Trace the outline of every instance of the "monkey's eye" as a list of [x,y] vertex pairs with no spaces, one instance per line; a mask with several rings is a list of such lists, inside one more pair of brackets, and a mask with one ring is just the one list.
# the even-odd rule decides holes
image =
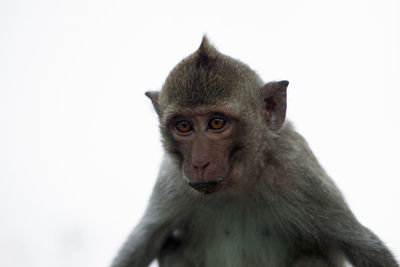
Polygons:
[[214,130],[218,130],[222,129],[225,125],[226,124],[226,120],[224,118],[218,117],[216,118],[214,118],[209,121],[208,125],[210,129]]
[[182,120],[183,121],[178,121],[175,126],[176,129],[181,133],[187,133],[193,130],[192,126],[188,121]]

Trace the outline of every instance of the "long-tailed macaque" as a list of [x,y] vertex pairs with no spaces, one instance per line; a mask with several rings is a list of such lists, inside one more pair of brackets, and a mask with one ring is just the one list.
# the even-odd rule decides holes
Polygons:
[[285,118],[287,81],[270,82],[265,84],[256,73],[243,63],[220,53],[204,38],[198,50],[183,60],[171,71],[160,92],[146,92],[158,114],[165,156],[147,210],[113,262],[112,267],[146,267],[155,257],[161,267],[257,267],[344,266],[348,262],[355,266],[393,267],[398,265],[391,253],[371,231],[359,223],[348,207],[338,189],[319,164],[305,141]]

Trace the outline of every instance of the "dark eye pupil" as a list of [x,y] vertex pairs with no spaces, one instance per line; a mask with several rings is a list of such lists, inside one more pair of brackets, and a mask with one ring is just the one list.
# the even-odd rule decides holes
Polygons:
[[191,124],[186,121],[181,121],[176,124],[176,129],[181,132],[189,132],[191,129]]
[[210,124],[210,128],[215,129],[215,130],[220,129],[224,126],[225,120],[221,118],[216,118],[212,120],[211,120]]

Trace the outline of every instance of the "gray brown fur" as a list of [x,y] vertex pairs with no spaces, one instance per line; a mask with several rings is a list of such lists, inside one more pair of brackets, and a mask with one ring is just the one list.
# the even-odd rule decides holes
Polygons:
[[[164,148],[166,153],[147,211],[114,260],[112,267],[133,267],[146,266],[157,257],[161,267],[256,266],[292,267],[313,266],[336,267],[343,266],[346,261],[357,267],[394,267],[398,265],[389,250],[372,232],[360,224],[349,209],[338,189],[319,164],[305,141],[286,120],[281,128],[272,130],[264,123],[264,118],[259,111],[265,104],[262,97],[263,81],[247,65],[220,53],[204,37],[200,48],[181,62],[171,71],[161,91],[148,93],[159,116]],[[232,105],[238,108],[241,118],[241,146],[246,147],[240,153],[244,170],[243,178],[246,182],[232,186],[221,192],[205,196],[189,187],[181,172],[181,158],[176,150],[176,145],[164,124],[167,115],[178,109],[217,105]],[[275,86],[274,82],[264,86]]]

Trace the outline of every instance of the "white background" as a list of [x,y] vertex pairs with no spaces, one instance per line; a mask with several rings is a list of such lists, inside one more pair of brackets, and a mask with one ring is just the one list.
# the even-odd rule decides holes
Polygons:
[[129,232],[137,222],[147,204],[162,155],[156,116],[149,101],[143,94],[148,90],[158,90],[172,67],[199,46],[202,36],[205,32],[219,50],[247,63],[258,72],[265,81],[284,79],[291,81],[288,91],[288,116],[309,142],[315,154],[343,192],[350,206],[360,221],[381,237],[399,258],[400,252],[400,172],[399,168],[400,134],[400,10],[399,1],[319,1],[146,1],[41,1],[1,0],[0,5],[0,267],[54,267],[107,266]]

